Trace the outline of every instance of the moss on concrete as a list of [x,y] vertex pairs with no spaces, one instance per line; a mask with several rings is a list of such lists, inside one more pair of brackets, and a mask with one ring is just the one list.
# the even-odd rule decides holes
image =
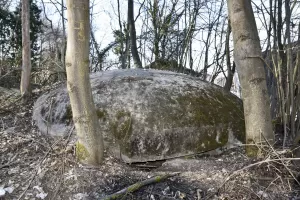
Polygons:
[[[242,109],[241,101],[235,101],[234,98],[228,98],[227,94],[213,89],[209,90],[199,90],[200,95],[194,92],[181,94],[174,98],[168,95],[168,90],[162,89],[156,91],[155,96],[163,98],[156,100],[159,102],[151,102],[157,106],[151,105],[154,113],[147,115],[146,121],[150,129],[149,138],[142,139],[143,143],[143,148],[147,154],[160,156],[163,150],[167,148],[164,141],[160,141],[160,139],[153,136],[154,127],[157,126],[162,130],[165,128],[175,131],[166,133],[163,140],[167,141],[169,149],[166,156],[178,153],[183,151],[199,152],[212,150],[225,145],[228,141],[229,129],[233,130],[233,133],[239,133],[234,136],[241,141],[245,141],[244,129],[245,129],[243,118],[243,112],[237,113],[236,111]],[[109,116],[106,110],[97,109],[97,115],[99,119],[109,120],[109,132],[118,142],[123,153],[129,157],[138,156],[141,152],[139,139],[131,140],[132,132],[132,118],[130,112],[122,109],[117,111],[113,116]],[[187,132],[185,140],[181,144],[177,144],[179,140],[184,140],[182,134],[176,134],[176,128],[187,127],[187,131],[191,127],[198,127],[195,133]],[[192,91],[195,89],[187,87],[184,91]],[[170,103],[159,103],[161,101]],[[223,126],[228,125],[227,128]]]
[[103,109],[104,110],[99,109],[96,109],[96,113],[98,118],[104,120],[102,121],[106,121],[108,115],[107,111]]
[[[167,154],[171,155],[184,150],[186,151],[199,152],[216,149],[217,148],[225,145],[228,141],[228,135],[231,129],[236,138],[243,142],[245,141],[245,127],[243,117],[243,111],[239,112],[236,111],[242,109],[242,102],[228,97],[231,94],[222,93],[218,90],[203,90],[197,91],[203,95],[200,95],[194,92],[178,95],[176,99],[171,99],[167,91],[162,89],[155,94],[158,98],[162,92],[164,100],[162,99],[152,103],[158,105],[156,106],[150,105],[153,109],[152,114],[148,115],[146,120],[149,128],[153,130],[155,126],[162,130],[167,129],[173,130],[172,132],[164,134],[164,140],[168,142],[169,145]],[[143,147],[148,154],[155,155],[160,155],[163,149],[165,149],[164,142],[156,138],[152,138],[153,133],[149,132],[149,139],[144,139]],[[128,157],[136,153],[140,151],[139,147],[140,145],[139,141],[131,141],[127,145],[131,147]],[[180,138],[176,133],[176,128],[180,129],[186,126],[188,131],[189,127],[196,127],[195,133],[187,132],[185,136],[181,134]],[[191,91],[193,90],[188,88],[184,91]],[[169,104],[164,102],[170,100]],[[182,143],[178,144],[178,141],[183,141]],[[161,146],[157,145],[161,142]],[[160,101],[164,103],[159,104]]]
[[132,121],[130,112],[128,112],[123,110],[119,110],[115,115],[114,120],[113,118],[110,122],[110,131],[115,138],[120,141],[123,141],[127,139],[131,136],[132,132]]

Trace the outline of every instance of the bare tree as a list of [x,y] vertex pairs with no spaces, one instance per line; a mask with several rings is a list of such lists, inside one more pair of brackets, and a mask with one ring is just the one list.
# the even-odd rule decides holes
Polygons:
[[[192,12],[190,12],[191,8],[190,7],[191,2],[187,1],[185,1],[185,4],[188,5],[189,9],[188,14],[187,13],[187,8],[185,8],[185,15],[184,19],[186,26],[184,34],[185,38],[184,38],[182,50],[182,54],[180,58],[179,65],[184,67],[185,68],[186,68],[187,60],[187,56],[188,52],[191,52],[192,44],[193,37],[196,29],[196,23],[197,17],[199,13],[200,8],[204,5],[203,4],[201,1],[193,1],[194,5],[193,6]],[[189,19],[187,19],[187,18],[189,14]],[[190,57],[192,56],[190,53]]]
[[31,59],[30,38],[30,9],[29,11],[30,5],[30,0],[22,0],[22,69],[21,78],[20,89],[23,100],[23,102],[26,102],[31,94],[30,82],[31,68]]
[[125,38],[124,37],[125,34],[123,34],[123,30],[121,18],[120,5],[120,0],[117,0],[118,14],[118,19],[120,34],[120,54],[121,64],[121,68],[124,69],[126,68],[126,58],[124,49],[124,45],[127,39]]
[[282,126],[284,135],[283,146],[285,146],[288,140],[294,138],[299,130],[299,123],[297,119],[297,113],[299,109],[298,103],[296,102],[298,98],[297,87],[297,82],[298,70],[296,64],[296,56],[298,47],[297,30],[293,30],[296,26],[297,22],[299,22],[299,12],[292,12],[297,7],[299,10],[299,6],[296,6],[296,1],[292,1],[288,0],[284,1],[280,0],[273,0],[265,1],[261,0],[259,4],[254,4],[257,11],[257,16],[263,25],[263,31],[267,31],[266,46],[263,56],[265,59],[265,69],[267,73],[267,85],[271,103],[272,116],[276,122],[276,126]]
[[8,10],[11,5],[13,1],[14,0],[3,0],[5,1],[0,1],[0,8],[3,10]]
[[97,165],[101,163],[103,159],[103,140],[101,132],[99,131],[100,127],[93,100],[89,76],[89,52],[90,30],[89,0],[82,1],[68,0],[67,2],[68,26],[68,35],[66,61],[67,83],[75,126],[77,132],[78,140],[76,146],[76,151],[77,157],[80,161],[88,164]]
[[226,34],[225,51],[226,55],[227,73],[226,82],[224,88],[225,90],[230,91],[232,85],[234,73],[235,73],[235,63],[231,64],[231,60],[230,47],[229,43],[230,41],[231,28],[230,21],[228,22],[228,26]]
[[136,39],[136,33],[134,17],[134,5],[133,0],[128,0],[128,22],[130,35],[131,45],[131,51],[135,67],[138,68],[142,68],[142,64],[138,53]]
[[234,57],[241,82],[242,92],[242,97],[244,104],[244,111],[246,130],[246,142],[249,146],[246,147],[247,154],[250,156],[257,156],[260,150],[254,144],[258,145],[264,142],[264,137],[272,145],[274,141],[274,134],[272,128],[271,118],[269,104],[269,100],[267,92],[266,81],[264,69],[264,64],[261,58],[261,53],[260,42],[251,3],[251,1],[245,0],[235,1],[237,0],[228,0],[228,9],[232,30],[234,42]]
[[174,38],[176,38],[177,34],[174,28],[178,23],[179,20],[182,16],[184,12],[184,8],[183,8],[178,5],[179,1],[177,0],[172,1],[162,0],[163,1],[157,0],[148,1],[147,8],[146,17],[144,25],[146,26],[146,31],[144,31],[144,38],[151,38],[148,42],[148,46],[151,53],[151,58],[148,58],[149,61],[159,61],[166,60],[175,59],[176,57],[173,47],[178,45],[174,42]]
[[65,69],[65,59],[66,43],[66,39],[65,24],[64,9],[64,0],[61,0],[61,12],[62,28],[62,38],[61,53],[61,58],[62,68]]

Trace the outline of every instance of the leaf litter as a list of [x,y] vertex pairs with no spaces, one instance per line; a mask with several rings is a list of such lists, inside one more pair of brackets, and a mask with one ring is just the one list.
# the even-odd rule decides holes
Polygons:
[[153,163],[126,164],[106,154],[104,165],[97,167],[83,165],[77,162],[74,150],[75,136],[62,138],[42,135],[33,124],[31,118],[34,100],[44,91],[38,90],[33,95],[32,101],[23,107],[16,94],[15,100],[7,98],[11,102],[0,103],[6,106],[0,110],[0,199],[51,199],[55,200],[66,199],[102,199],[131,185],[156,176],[175,173],[179,174],[160,182],[156,182],[141,188],[135,192],[127,194],[120,199],[149,199],[153,200],[166,199],[283,199],[299,199],[299,186],[296,181],[299,169],[293,163],[291,152],[287,151],[269,150],[264,157],[256,160],[247,158],[242,147],[226,150],[222,154],[212,155],[198,155]]

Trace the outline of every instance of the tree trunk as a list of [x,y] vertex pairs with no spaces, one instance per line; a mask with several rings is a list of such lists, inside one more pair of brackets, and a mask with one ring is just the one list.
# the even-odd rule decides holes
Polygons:
[[131,51],[135,67],[138,68],[142,68],[142,64],[137,50],[136,38],[136,34],[134,18],[134,7],[133,0],[128,0],[128,19],[130,35],[131,45]]
[[204,63],[204,67],[202,71],[202,79],[205,80],[207,79],[208,74],[208,70],[209,66],[208,63],[210,48],[210,38],[212,31],[211,27],[210,29],[209,27],[206,40],[204,43],[205,43],[205,54]]
[[[295,97],[295,103],[296,105],[292,117],[300,115],[300,74],[299,69],[300,71],[300,51],[297,51],[296,57],[296,61],[294,71],[293,78],[293,82],[296,83],[294,91]],[[298,138],[299,140],[300,136],[300,121],[298,117],[296,121],[295,130],[296,136],[294,140],[294,143],[298,145],[300,144],[300,141],[296,139]],[[298,43],[300,46],[300,34],[298,34]],[[299,21],[298,28],[298,33],[300,33],[300,23]]]
[[76,144],[76,154],[79,161],[88,164],[97,165],[101,163],[103,159],[103,139],[100,131],[100,127],[95,108],[92,96],[92,93],[89,76],[89,49],[90,29],[89,0],[81,1],[67,0],[68,30],[67,48],[66,59],[67,83],[75,126],[77,132],[78,140]]
[[[285,88],[286,94],[285,98],[286,100],[286,110],[287,122],[287,126],[289,126],[291,136],[295,138],[295,118],[290,116],[292,112],[293,114],[294,110],[294,83],[292,78],[293,76],[293,58],[292,51],[291,36],[291,32],[290,28],[291,24],[291,15],[290,0],[285,0],[285,4],[286,24],[286,28],[285,37],[287,41],[286,48],[286,63],[285,61],[286,67],[286,79],[287,83]],[[287,135],[284,136],[283,146],[287,145],[286,144]]]
[[130,31],[129,28],[130,30],[129,24],[129,20],[127,17],[127,21],[125,35],[125,54],[127,63],[126,64],[126,68],[128,68],[129,69],[131,65],[131,59],[130,55],[131,51],[131,44],[130,46],[131,41],[129,31]]
[[150,7],[151,12],[150,12],[152,20],[154,38],[153,45],[153,52],[155,57],[154,59],[155,61],[159,59],[159,44],[160,40],[159,31],[159,17],[158,12],[159,14],[158,0],[154,0],[152,8]]
[[122,69],[126,69],[126,58],[124,50],[124,43],[125,39],[123,33],[122,23],[121,19],[120,4],[120,0],[117,0],[118,10],[118,18],[119,26],[121,34],[122,34],[120,40],[121,38],[120,43],[120,50],[121,48],[120,52],[121,66]]
[[225,49],[226,56],[227,74],[226,81],[224,87],[225,90],[230,92],[232,86],[233,78],[235,71],[235,64],[233,61],[233,64],[231,68],[231,63],[230,56],[231,58],[230,51],[230,43],[229,45],[230,40],[231,28],[230,21],[228,21],[228,26],[226,34]]
[[63,32],[62,39],[61,54],[61,61],[63,69],[65,70],[65,58],[66,44],[66,40],[65,42],[66,36],[65,27],[64,12],[64,0],[61,0],[61,10],[62,26],[62,34]]
[[29,12],[30,4],[30,0],[22,0],[22,68],[21,79],[20,90],[23,100],[23,102],[26,102],[31,94],[30,82],[31,68],[31,59],[30,38],[30,10]]
[[232,29],[234,44],[234,57],[241,83],[242,91],[242,96],[244,107],[244,111],[246,130],[246,144],[250,145],[246,147],[246,151],[249,156],[257,156],[259,153],[259,148],[253,144],[259,145],[266,140],[272,145],[274,141],[274,134],[272,128],[271,118],[269,105],[269,101],[266,84],[266,80],[263,61],[261,59],[261,51],[260,42],[254,16],[251,4],[251,1],[245,0],[228,0],[228,10]]

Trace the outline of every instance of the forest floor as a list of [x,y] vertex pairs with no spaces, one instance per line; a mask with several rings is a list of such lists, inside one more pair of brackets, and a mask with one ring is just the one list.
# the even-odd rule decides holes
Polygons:
[[251,159],[245,156],[244,148],[240,147],[228,150],[221,154],[212,156],[204,155],[199,155],[189,158],[183,158],[153,163],[142,163],[129,165],[121,162],[107,155],[103,164],[98,167],[85,166],[77,162],[74,153],[74,137],[71,129],[69,136],[65,138],[54,138],[40,134],[31,119],[33,103],[43,91],[35,90],[32,100],[24,107],[15,95],[1,93],[0,104],[0,199],[51,199],[55,200],[66,199],[103,199],[107,196],[138,182],[157,176],[171,175],[173,176],[162,180],[156,178],[148,186],[143,187],[132,193],[128,192],[121,199],[148,199],[152,200],[167,199],[240,199],[300,199],[299,193],[300,188],[295,179],[298,170],[291,160],[292,155],[289,150],[275,149],[269,148],[261,159]]

